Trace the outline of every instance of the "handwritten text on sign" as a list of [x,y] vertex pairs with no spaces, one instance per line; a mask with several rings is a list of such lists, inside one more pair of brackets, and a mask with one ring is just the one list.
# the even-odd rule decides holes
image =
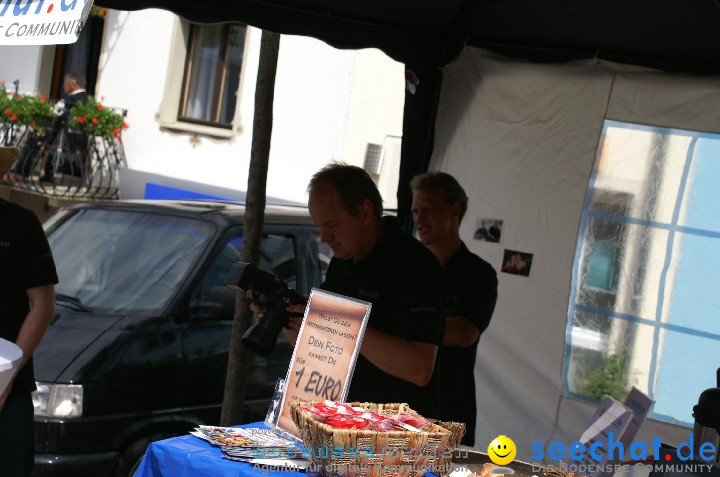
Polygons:
[[341,401],[345,400],[366,325],[371,305],[365,302],[314,289],[310,295],[310,299],[298,337],[287,378],[281,413],[277,425],[293,433],[294,428],[290,413],[290,403],[297,400],[306,401],[319,401],[326,400]]

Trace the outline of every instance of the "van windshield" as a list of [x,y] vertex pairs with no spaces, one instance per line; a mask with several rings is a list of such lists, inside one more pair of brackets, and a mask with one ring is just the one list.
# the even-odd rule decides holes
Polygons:
[[174,294],[178,290],[209,243],[215,231],[215,226],[208,222],[173,216],[128,211],[93,209],[83,209],[51,231],[48,237],[57,269],[59,280],[56,290],[57,294],[78,299],[81,304],[96,311],[111,313],[155,314],[162,312]]

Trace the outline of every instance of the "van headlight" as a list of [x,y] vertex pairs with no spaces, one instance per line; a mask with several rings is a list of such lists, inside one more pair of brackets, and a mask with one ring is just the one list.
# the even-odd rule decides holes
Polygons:
[[37,390],[32,393],[32,397],[35,416],[48,417],[58,417],[73,418],[82,416],[83,396],[83,389],[82,385],[51,384],[36,382]]

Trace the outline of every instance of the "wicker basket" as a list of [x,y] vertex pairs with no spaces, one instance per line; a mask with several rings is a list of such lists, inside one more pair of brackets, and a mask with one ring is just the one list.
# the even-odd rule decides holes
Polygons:
[[[359,429],[339,429],[318,421],[312,413],[301,410],[316,402],[293,402],[291,406],[291,415],[304,443],[312,453],[312,459],[319,472],[325,477],[388,477],[421,476],[426,472],[433,472],[442,476],[449,472],[452,453],[464,434],[465,425],[460,423],[437,423],[427,427],[422,432],[400,431],[391,431],[387,432]],[[402,411],[411,415],[419,415],[406,404],[380,404],[354,402],[349,405],[389,417]]]

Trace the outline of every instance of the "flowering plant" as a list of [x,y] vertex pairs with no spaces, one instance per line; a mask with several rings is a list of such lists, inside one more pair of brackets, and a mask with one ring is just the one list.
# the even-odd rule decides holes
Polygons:
[[87,101],[79,103],[72,107],[69,113],[69,124],[84,130],[87,134],[104,137],[109,139],[113,137],[119,138],[122,130],[128,128],[128,124],[124,122],[123,116],[97,102],[94,98],[90,97]]
[[33,96],[10,93],[6,91],[4,82],[0,82],[0,123],[4,123],[29,126],[32,130],[36,128],[41,130],[50,125],[53,118],[52,106],[44,95],[39,98]]
[[103,7],[95,5],[93,5],[90,10],[89,15],[91,17],[97,17],[103,19],[105,19],[107,13],[107,9]]

